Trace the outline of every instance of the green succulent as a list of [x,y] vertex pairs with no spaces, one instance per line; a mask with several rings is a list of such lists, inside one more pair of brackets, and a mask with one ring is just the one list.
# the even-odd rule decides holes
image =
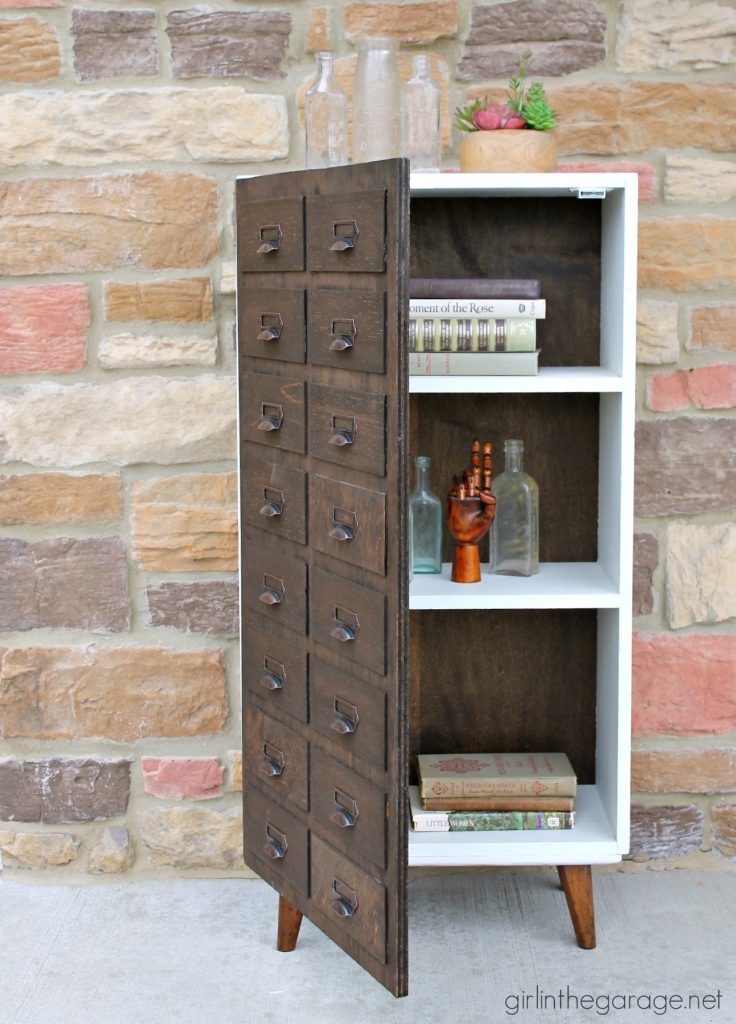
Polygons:
[[520,111],[530,128],[543,131],[553,129],[556,125],[556,113],[549,105],[544,88],[541,83],[534,83],[528,89],[525,101],[523,101]]

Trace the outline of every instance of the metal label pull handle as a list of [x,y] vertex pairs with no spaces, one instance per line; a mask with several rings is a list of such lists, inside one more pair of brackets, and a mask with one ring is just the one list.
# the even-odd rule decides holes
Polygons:
[[358,898],[357,894],[354,890],[338,879],[334,879],[331,890],[332,899],[329,905],[331,910],[339,917],[351,917],[356,914],[358,907]]
[[334,638],[341,642],[350,642],[355,640],[359,631],[360,626],[357,613],[339,606],[335,608],[334,615],[335,625],[330,634]]
[[339,352],[351,349],[353,347],[357,333],[357,329],[355,319],[333,319],[331,324],[330,335],[331,341],[329,347],[331,351]]
[[285,596],[285,587],[283,579],[268,574],[264,574],[263,579],[263,590],[259,596],[259,601],[264,604],[269,605],[276,605],[281,604]]
[[279,776],[283,773],[285,765],[285,757],[283,751],[268,742],[264,742],[262,749],[262,761],[257,770],[259,775],[265,778],[269,778]]
[[279,224],[259,226],[259,238],[261,243],[257,249],[257,254],[268,254],[279,250],[282,237],[283,237],[281,228]]
[[284,418],[283,406],[275,403],[264,403],[261,404],[261,417],[257,430],[267,432],[280,430],[282,426]]
[[270,858],[275,860],[285,858],[288,848],[288,843],[285,834],[276,828],[271,823],[267,823],[266,828],[266,840],[262,847],[263,852]]
[[346,417],[334,415],[333,414],[331,424],[332,433],[328,439],[328,443],[334,446],[341,447],[353,444],[357,433],[357,422],[355,417]]
[[276,313],[262,313],[260,316],[261,329],[257,335],[257,340],[268,342],[279,340],[283,327],[283,320],[280,314]]
[[284,685],[286,674],[285,666],[282,664],[266,656],[263,660],[264,673],[260,680],[261,686],[270,691],[281,690]]
[[259,514],[265,517],[270,518],[281,516],[284,510],[285,502],[283,491],[275,488],[263,487],[263,493],[264,503],[259,510]]
[[330,538],[340,541],[350,541],[354,539],[358,529],[358,520],[356,514],[350,510],[338,507],[333,507],[332,514],[332,525],[329,531]]
[[359,231],[357,223],[355,220],[333,222],[332,230],[333,240],[330,246],[330,251],[345,251],[355,248]]
[[336,696],[333,701],[333,706],[334,716],[330,724],[331,729],[341,735],[349,736],[355,732],[359,723],[359,715],[357,707],[353,704]]
[[341,790],[335,788],[333,795],[333,800],[336,810],[330,815],[330,819],[340,828],[345,829],[354,827],[359,816],[359,811],[357,801]]

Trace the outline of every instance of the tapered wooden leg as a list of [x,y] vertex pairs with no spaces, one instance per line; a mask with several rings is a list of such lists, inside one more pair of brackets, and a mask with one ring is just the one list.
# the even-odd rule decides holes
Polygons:
[[584,949],[594,949],[596,944],[591,865],[572,865],[570,866],[558,866],[558,873],[566,898],[578,946]]
[[277,947],[278,951],[287,952],[293,951],[296,945],[302,920],[303,914],[281,895],[279,901]]

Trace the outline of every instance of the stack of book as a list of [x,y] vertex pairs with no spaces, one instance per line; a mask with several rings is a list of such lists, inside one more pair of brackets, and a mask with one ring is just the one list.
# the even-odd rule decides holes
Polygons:
[[560,830],[573,828],[575,823],[574,801],[577,787],[576,776],[565,753],[490,753],[486,754],[447,754],[418,756],[419,787],[409,787],[413,830],[424,832],[535,830]]
[[546,301],[540,297],[539,279],[439,278],[412,278],[410,282],[410,307],[409,330],[410,374],[535,375],[538,371],[537,321],[546,317]]

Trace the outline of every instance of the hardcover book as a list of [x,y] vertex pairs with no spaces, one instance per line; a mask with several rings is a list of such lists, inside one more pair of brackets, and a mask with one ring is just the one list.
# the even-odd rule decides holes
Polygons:
[[478,353],[456,352],[409,352],[409,375],[458,375],[479,376],[508,375],[529,376],[538,374],[538,364],[539,350],[532,352]]
[[457,298],[461,299],[488,298],[519,298],[538,299],[541,293],[541,283],[539,279],[487,278],[411,278],[409,284],[410,299]]
[[528,300],[491,298],[487,299],[462,299],[454,297],[447,299],[410,299],[410,317],[478,317],[544,319],[546,315],[546,303],[545,299]]
[[428,811],[421,806],[417,788],[410,786],[410,800],[413,829],[418,832],[516,831],[562,830],[574,828],[575,823],[575,811],[534,810],[530,811]]
[[536,347],[536,321],[529,318],[516,318],[450,317],[432,316],[419,317],[411,316],[409,320],[409,350],[432,352],[456,351],[481,352],[533,351]]
[[448,798],[493,795],[522,796],[576,796],[577,778],[565,753],[543,753],[487,753],[418,755],[421,799],[443,797]]
[[427,798],[422,801],[422,807],[428,811],[533,811],[539,810],[548,811],[572,811],[574,807],[574,798],[561,796],[502,796],[461,797],[449,798]]

